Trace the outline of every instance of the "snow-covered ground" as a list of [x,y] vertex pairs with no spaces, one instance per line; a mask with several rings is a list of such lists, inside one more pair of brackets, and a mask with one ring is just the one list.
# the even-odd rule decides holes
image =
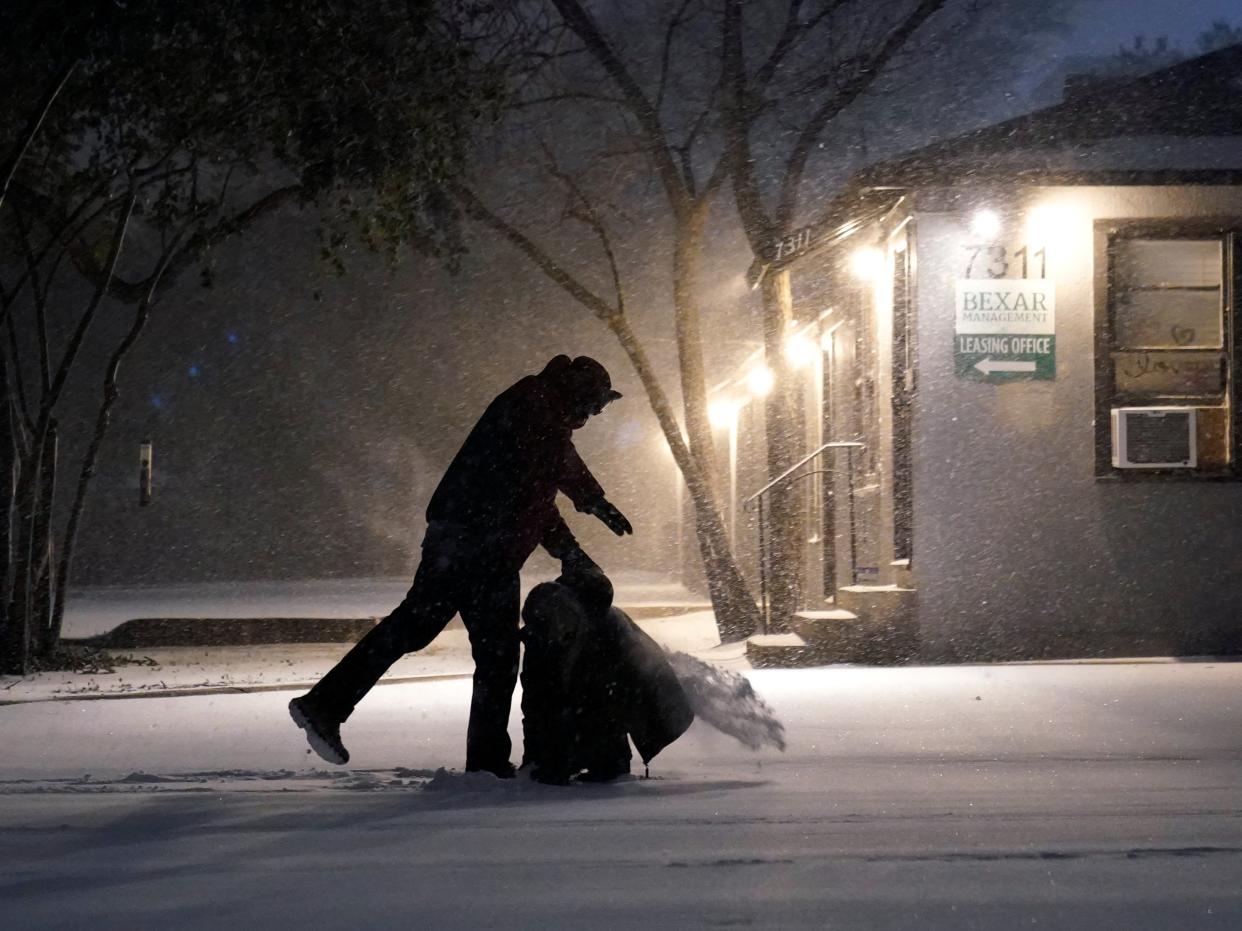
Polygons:
[[354,757],[350,768],[331,772],[311,759],[283,709],[292,691],[125,700],[43,701],[0,707],[0,912],[4,928],[554,928],[1179,929],[1242,928],[1242,664],[1118,663],[883,669],[845,668],[751,672],[753,684],[785,720],[788,751],[752,753],[698,724],[656,760],[651,777],[608,786],[547,787],[459,775],[470,684],[465,677],[388,685],[371,693],[343,731]]
[[[403,599],[412,580],[405,577],[322,580],[221,582],[152,586],[101,586],[71,590],[67,599],[63,636],[78,638],[103,634],[129,619],[168,617],[212,618],[279,617],[346,618],[384,617]],[[648,605],[703,605],[703,599],[653,573],[624,571],[611,576],[615,586],[617,604],[629,607]],[[549,576],[523,575],[523,592]]]
[[[147,648],[111,651],[110,656],[124,661],[112,668],[88,667],[76,670],[48,672],[24,678],[0,676],[0,707],[7,703],[80,697],[89,699],[206,691],[249,691],[279,688],[307,688],[331,668],[349,648],[347,643],[279,644]],[[674,616],[636,622],[667,649],[689,652],[731,668],[748,668],[742,644],[721,648],[711,611],[691,611]],[[473,666],[467,633],[459,623],[446,629],[424,650],[402,657],[385,675],[384,684],[472,674]]]

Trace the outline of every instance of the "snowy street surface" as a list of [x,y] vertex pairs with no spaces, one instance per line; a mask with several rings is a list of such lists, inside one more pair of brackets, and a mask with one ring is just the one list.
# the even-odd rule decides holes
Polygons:
[[754,754],[698,724],[654,762],[650,780],[561,788],[460,775],[470,683],[464,678],[393,684],[372,691],[343,731],[354,762],[333,772],[309,757],[284,708],[292,692],[29,702],[0,707],[0,910],[3,928],[324,928],[485,929],[868,928],[1237,929],[1242,919],[1242,663],[1155,663],[756,671],[751,680],[785,722],[790,749]]

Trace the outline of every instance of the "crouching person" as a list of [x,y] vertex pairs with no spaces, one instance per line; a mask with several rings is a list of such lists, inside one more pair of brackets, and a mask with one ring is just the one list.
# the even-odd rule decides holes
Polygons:
[[608,578],[593,564],[569,569],[554,582],[540,584],[531,591],[522,610],[525,655],[521,672],[524,743],[523,767],[536,781],[564,785],[572,779],[605,783],[631,772],[631,739],[645,765],[686,731],[695,717],[663,649],[619,609],[612,606],[613,590]]

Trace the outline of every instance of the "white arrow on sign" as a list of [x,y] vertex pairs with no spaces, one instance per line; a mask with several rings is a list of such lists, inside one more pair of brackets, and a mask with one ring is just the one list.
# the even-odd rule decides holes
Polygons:
[[995,372],[1011,372],[1015,373],[1026,372],[1036,372],[1036,361],[995,361],[986,356],[984,359],[976,363],[974,367],[986,375]]

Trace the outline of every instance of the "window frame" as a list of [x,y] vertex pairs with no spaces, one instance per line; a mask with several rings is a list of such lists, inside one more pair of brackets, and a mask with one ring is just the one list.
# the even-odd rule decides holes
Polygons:
[[[1242,413],[1240,406],[1239,378],[1242,374],[1242,340],[1239,336],[1237,297],[1242,291],[1242,279],[1239,274],[1239,249],[1242,244],[1242,217],[1173,217],[1164,219],[1096,220],[1094,226],[1094,334],[1095,476],[1098,482],[1214,482],[1242,480],[1239,453],[1242,449]],[[1114,242],[1127,239],[1199,239],[1220,238],[1222,251],[1222,353],[1228,363],[1223,398],[1228,408],[1228,465],[1223,469],[1119,469],[1112,466],[1111,410],[1123,406],[1203,407],[1183,397],[1163,396],[1137,401],[1118,401],[1113,370],[1115,283]]]

